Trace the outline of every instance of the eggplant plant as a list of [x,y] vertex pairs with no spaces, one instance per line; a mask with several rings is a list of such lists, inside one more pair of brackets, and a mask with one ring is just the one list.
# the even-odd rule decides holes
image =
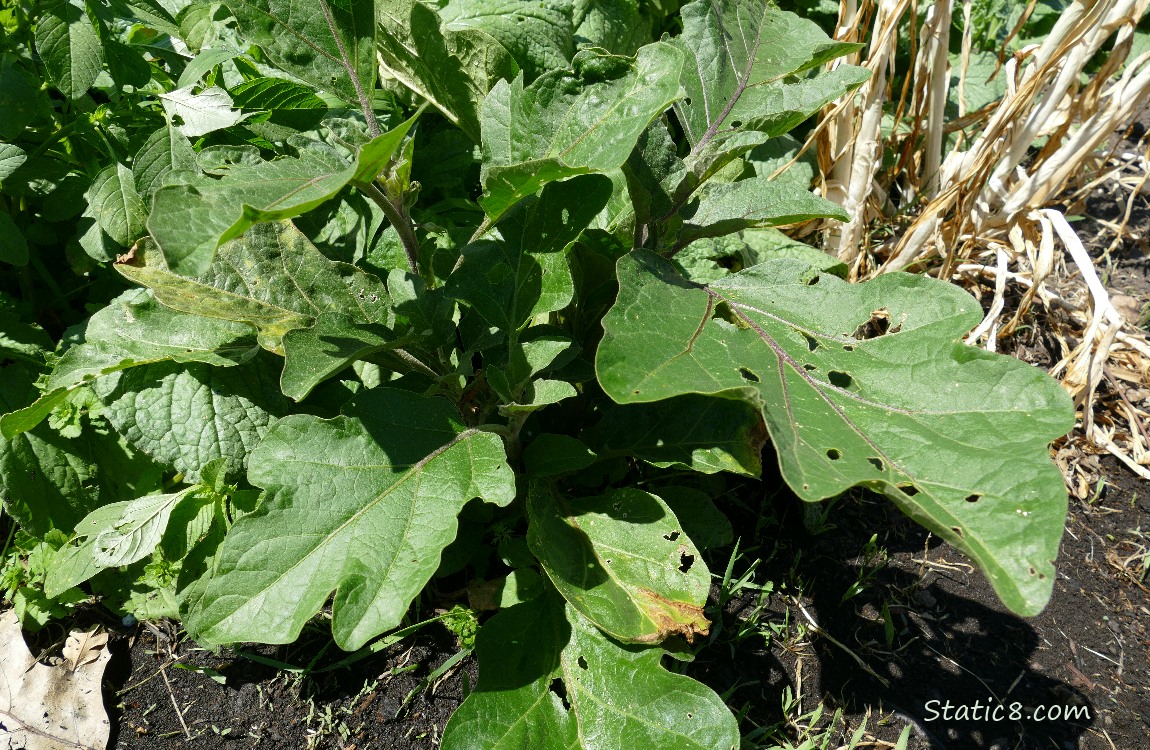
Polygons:
[[[938,279],[895,272],[853,285],[835,260],[775,228],[814,219],[847,220],[843,209],[811,192],[814,171],[790,131],[867,79],[864,69],[826,64],[858,47],[831,39],[812,22],[760,0],[693,0],[679,8],[638,0],[370,0],[56,3],[8,3],[0,102],[39,75],[46,81],[22,126],[0,133],[5,226],[31,235],[39,213],[19,214],[8,189],[48,179],[48,194],[77,179],[87,207],[60,266],[111,291],[55,337],[40,313],[11,318],[2,335],[0,497],[43,564],[24,604],[83,599],[81,586],[137,617],[175,616],[199,643],[290,643],[322,611],[340,648],[356,651],[398,627],[431,581],[450,575],[467,580],[473,608],[490,612],[475,638],[480,680],[444,730],[443,748],[737,748],[737,721],[716,693],[662,663],[707,632],[712,576],[701,553],[730,533],[722,510],[705,491],[707,474],[761,475],[763,449],[798,497],[816,503],[858,486],[884,494],[906,514],[972,557],[1012,612],[1034,615],[1050,598],[1067,497],[1047,444],[1073,427],[1073,405],[1054,380],[1027,364],[961,343],[983,314],[972,296]],[[21,141],[96,104],[128,123],[118,129],[88,116],[87,137],[112,141],[77,162],[72,131],[26,150]],[[22,268],[37,257],[24,246],[0,259]],[[55,158],[61,177],[27,171]]]

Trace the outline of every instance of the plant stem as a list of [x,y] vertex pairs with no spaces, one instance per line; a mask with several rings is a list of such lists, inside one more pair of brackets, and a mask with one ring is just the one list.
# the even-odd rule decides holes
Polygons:
[[373,138],[379,136],[382,132],[372,107],[371,99],[362,82],[353,62],[349,57],[345,48],[327,0],[321,0],[319,4],[323,13],[330,32],[335,42],[340,55],[340,61],[345,69],[355,89],[360,106],[363,112],[370,132]]
[[403,245],[412,274],[419,275],[418,262],[419,244],[411,219],[401,201],[393,201],[393,197],[383,193],[376,184],[372,183],[365,184],[356,182],[357,187],[379,206],[388,220],[395,228]]

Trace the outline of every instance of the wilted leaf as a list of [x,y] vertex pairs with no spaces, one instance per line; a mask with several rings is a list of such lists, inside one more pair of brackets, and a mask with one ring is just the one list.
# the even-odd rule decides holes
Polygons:
[[242,235],[253,225],[287,219],[303,214],[333,199],[351,182],[370,183],[388,162],[415,121],[414,117],[363,145],[355,162],[349,163],[333,150],[310,149],[295,157],[284,157],[268,161],[242,162],[228,166],[220,179],[202,176],[189,183],[163,187],[156,192],[147,227],[172,271],[185,275],[199,275],[206,271],[219,245]]

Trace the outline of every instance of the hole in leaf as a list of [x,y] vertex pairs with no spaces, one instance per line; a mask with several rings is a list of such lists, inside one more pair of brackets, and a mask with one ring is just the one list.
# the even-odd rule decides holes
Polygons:
[[741,127],[743,123],[740,121],[736,120],[731,123],[731,127],[735,129],[737,129]]
[[680,532],[676,531],[672,532],[663,536],[663,538],[669,541],[675,541],[680,537]]
[[810,278],[806,283],[811,286],[818,284],[822,276],[816,274]]
[[634,395],[638,395],[640,392],[640,390],[636,389],[637,390],[633,390],[632,393]]
[[679,571],[683,573],[688,573],[692,566],[695,560],[694,555],[684,553],[680,553],[680,564],[678,567]]
[[842,349],[846,352],[853,352],[855,348],[853,345],[844,345]]
[[901,323],[891,328],[891,317],[889,311],[885,308],[881,308],[872,312],[869,319],[865,322],[859,325],[851,336],[858,340],[864,340],[876,338],[891,333],[898,333],[901,329]]
[[884,471],[885,467],[884,463],[880,458],[872,457],[867,459],[868,463],[870,463],[876,470],[880,471]]
[[804,369],[808,371],[815,371],[818,369],[817,366],[809,363],[805,364],[804,365]]
[[972,494],[965,498],[966,502],[971,503],[975,503],[981,499],[981,495],[977,494]]
[[853,378],[847,373],[840,371],[832,371],[828,373],[828,379],[831,384],[840,388],[849,388],[853,383]]
[[953,532],[960,538],[964,538],[964,533],[961,527],[953,526],[949,528]]
[[688,719],[692,719],[693,717],[693,713],[689,712],[685,715]]
[[808,484],[803,484],[802,487],[804,491],[808,490],[810,489],[810,485]]
[[919,494],[919,489],[912,484],[906,483],[898,485],[898,488],[905,494],[910,497],[912,497]]
[[839,460],[842,456],[842,454],[838,449],[827,449],[826,454],[829,460],[835,461]]
[[569,710],[571,707],[567,697],[565,686],[563,682],[560,678],[554,678],[549,685],[549,690],[557,696],[558,696],[563,705],[564,709]]
[[806,342],[809,351],[814,352],[819,348],[819,344],[817,340],[813,337],[803,332],[803,336]]
[[1046,576],[1045,575],[1040,573],[1038,576],[1039,580],[1045,580]]
[[610,565],[612,562],[612,560],[608,558],[604,560],[605,564],[606,564]]
[[739,368],[738,371],[741,377],[745,380],[752,382],[761,382],[758,376],[747,368]]
[[588,664],[586,660],[583,656],[579,656],[577,660],[578,665],[580,668],[585,670],[588,669]]
[[1037,572],[1035,568],[1031,566],[1030,568],[1029,566],[1029,573],[1032,577],[1033,576],[1037,575]]

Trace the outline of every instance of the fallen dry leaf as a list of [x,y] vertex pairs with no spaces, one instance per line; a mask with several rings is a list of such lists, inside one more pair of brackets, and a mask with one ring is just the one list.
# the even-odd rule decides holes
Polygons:
[[0,750],[104,750],[108,742],[110,728],[101,693],[101,679],[110,657],[106,644],[108,635],[73,631],[64,649],[64,661],[56,666],[39,664],[24,644],[18,619],[12,610],[0,615],[0,722]]

